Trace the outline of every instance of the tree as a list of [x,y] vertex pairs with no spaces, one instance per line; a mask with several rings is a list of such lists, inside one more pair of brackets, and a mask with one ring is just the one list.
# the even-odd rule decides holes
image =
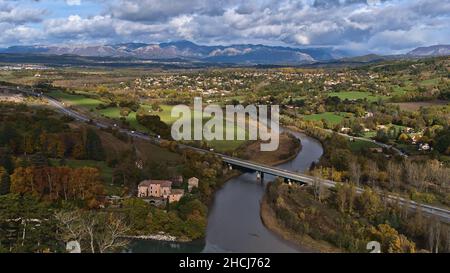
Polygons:
[[438,133],[438,134],[435,141],[436,142],[435,147],[439,152],[445,154],[450,155],[450,129],[445,129]]
[[322,178],[322,170],[321,168],[319,169],[314,169],[313,172],[313,177],[314,175],[313,182],[313,190],[315,198],[320,202],[322,202],[323,188],[323,184],[321,180]]
[[162,121],[158,115],[153,115],[137,114],[136,118],[139,123],[144,126],[149,130],[161,136],[161,138],[166,139],[170,139],[171,137],[171,133],[170,128],[167,124]]
[[10,180],[9,175],[5,168],[1,166],[0,167],[0,195],[4,195],[9,193],[10,191]]
[[356,160],[352,160],[349,164],[349,169],[350,181],[356,185],[359,185],[360,180],[361,176],[361,169],[360,165]]
[[391,188],[395,188],[395,187],[399,186],[401,178],[402,172],[401,166],[400,166],[396,163],[392,161],[389,161],[387,165],[386,169],[388,176],[389,181]]
[[89,250],[89,252],[94,253],[98,252],[101,253],[120,250],[130,243],[124,238],[130,229],[120,217],[112,213],[104,212],[86,211],[76,210],[78,211],[60,212],[56,216],[59,222],[59,227],[60,231],[59,235],[62,240],[66,242],[73,240],[77,240],[80,244],[82,248],[82,251]]
[[356,206],[359,213],[370,220],[374,219],[379,213],[382,209],[381,199],[380,198],[378,194],[369,188],[366,188],[363,193],[359,195],[356,199]]
[[375,186],[375,182],[377,181],[379,173],[378,167],[376,162],[372,161],[368,161],[366,165],[366,171],[369,181],[369,183],[373,186]]
[[72,156],[76,159],[85,159],[86,157],[86,151],[84,146],[83,141],[82,139],[78,139],[75,144],[72,151]]
[[344,185],[339,183],[339,184],[336,185],[336,201],[338,209],[341,213],[344,213],[346,209],[347,198],[346,189]]
[[105,159],[105,154],[100,137],[98,135],[93,129],[89,128],[86,133],[85,153],[88,159],[92,159],[95,160],[100,161]]
[[13,172],[14,168],[15,167],[12,159],[10,150],[5,148],[0,148],[0,166],[1,166],[5,168],[7,172],[11,174]]
[[12,252],[55,252],[60,251],[62,247],[56,235],[57,227],[56,221],[53,215],[53,208],[46,203],[38,201],[38,199],[26,194],[24,195],[8,194],[0,196],[0,249],[4,248]]
[[11,192],[15,193],[24,194],[28,193],[41,198],[54,201],[59,200],[81,200],[89,202],[96,199],[98,196],[103,194],[103,186],[100,180],[100,174],[98,170],[94,168],[90,168],[86,167],[74,169],[66,167],[18,167],[11,176]]
[[407,143],[409,140],[408,134],[407,136],[405,133],[401,133],[398,138],[399,142],[402,143]]
[[122,208],[124,212],[125,220],[133,230],[138,232],[146,230],[147,225],[146,221],[149,213],[150,213],[150,207],[146,202],[141,199],[137,198],[127,198],[122,203]]
[[338,209],[341,213],[347,212],[352,213],[354,205],[354,203],[356,195],[356,189],[354,185],[348,184],[338,184],[336,187],[336,201]]
[[382,252],[393,253],[411,253],[415,252],[415,244],[407,239],[407,237],[399,233],[393,228],[387,224],[381,224],[376,227],[371,227],[369,232],[371,239],[380,242],[381,246]]
[[45,154],[41,152],[36,152],[38,153],[33,154],[30,159],[32,165],[35,166],[40,167],[44,166],[48,166],[48,159]]
[[122,218],[110,213],[111,214],[104,213],[100,213],[96,216],[99,218],[98,225],[96,228],[95,240],[97,244],[98,250],[101,253],[109,252],[124,248],[128,245],[129,241],[124,238],[124,237],[130,229],[125,223]]

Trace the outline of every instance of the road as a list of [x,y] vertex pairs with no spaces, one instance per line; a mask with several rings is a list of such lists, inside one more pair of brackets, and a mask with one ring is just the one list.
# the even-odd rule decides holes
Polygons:
[[[202,153],[213,153],[221,157],[224,162],[237,166],[252,170],[277,176],[288,179],[305,183],[311,185],[318,182],[327,187],[335,187],[339,183],[329,180],[321,179],[300,173],[290,171],[266,165],[232,157],[222,154],[184,145],[179,145],[180,148],[187,148],[195,150]],[[447,223],[450,223],[450,211],[446,209],[419,203],[409,200],[393,194],[382,194],[389,202],[398,202],[399,205],[408,205],[412,210],[420,207],[425,214],[435,216]],[[100,128],[110,128],[111,125],[97,121],[95,121],[74,110],[67,107],[60,102],[50,97],[43,95],[42,93],[38,94],[28,90],[21,90],[20,91],[30,95],[43,97],[54,107],[62,113],[82,122],[88,122]],[[121,132],[133,137],[159,144],[161,139],[152,137],[140,132],[131,131],[127,129],[115,127]],[[365,190],[361,188],[356,188],[356,192],[360,194]],[[350,136],[343,134],[348,137]]]
[[[379,146],[387,149],[391,149],[398,153],[400,155],[406,157],[408,157],[408,155],[397,148],[387,144],[370,139],[362,137],[358,137],[338,132],[328,129],[323,129],[324,130],[330,133],[336,133],[341,136],[352,139],[356,139],[359,140],[373,143]],[[322,129],[322,128],[317,127],[320,129]]]

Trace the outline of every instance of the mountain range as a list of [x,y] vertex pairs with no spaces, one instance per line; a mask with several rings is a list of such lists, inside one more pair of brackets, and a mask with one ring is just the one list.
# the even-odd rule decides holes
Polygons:
[[108,45],[81,45],[47,46],[43,45],[21,46],[13,46],[8,48],[0,49],[0,53],[19,54],[60,55],[91,57],[101,57],[128,58],[142,60],[164,60],[177,59],[192,62],[214,63],[248,65],[297,65],[328,62],[333,61],[356,62],[370,62],[396,58],[408,58],[434,56],[450,55],[450,45],[438,45],[417,48],[403,55],[391,55],[386,56],[371,54],[363,56],[354,56],[349,52],[326,47],[316,48],[298,48],[275,46],[244,44],[225,46],[211,46],[199,45],[189,41],[180,41],[156,44],[136,43],[127,43]]
[[198,45],[189,41],[178,41],[174,42],[156,44],[134,43],[129,43],[109,45],[82,45],[60,46],[45,46],[41,45],[31,46],[14,46],[4,49],[0,49],[0,53],[23,54],[73,55],[89,57],[124,57],[150,60],[177,59],[215,63],[252,64],[289,64],[294,65],[299,64],[310,63],[318,61],[326,61],[348,56],[348,53],[330,48],[295,48],[276,46],[242,44],[226,46],[212,46]]
[[407,53],[407,55],[416,56],[443,56],[450,55],[450,45],[435,45],[433,46],[423,47],[419,47]]

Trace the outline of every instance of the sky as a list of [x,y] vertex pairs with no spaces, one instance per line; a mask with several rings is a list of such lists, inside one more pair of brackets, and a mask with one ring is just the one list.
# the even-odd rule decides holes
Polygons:
[[367,53],[390,54],[403,53],[417,47],[438,44],[450,44],[450,0],[177,0],[0,0],[0,48],[15,45],[38,45],[111,44],[129,42],[155,43],[182,40],[189,40],[199,44],[210,45],[225,45],[246,43],[298,47],[330,47],[347,50],[356,53]]

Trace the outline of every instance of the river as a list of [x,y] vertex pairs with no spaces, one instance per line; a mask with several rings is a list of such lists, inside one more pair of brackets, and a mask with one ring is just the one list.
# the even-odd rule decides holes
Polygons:
[[[207,231],[205,240],[188,243],[178,243],[154,241],[137,241],[131,244],[131,252],[228,252],[308,252],[307,248],[300,248],[274,234],[263,225],[260,216],[260,203],[265,191],[266,184],[276,179],[272,176],[265,175],[263,184],[256,182],[256,173],[245,173],[227,181],[221,189],[217,191],[209,213]],[[283,169],[302,172],[309,168],[312,162],[319,160],[323,152],[320,142],[302,133],[289,131],[302,141],[302,150],[294,159],[278,166]]]

